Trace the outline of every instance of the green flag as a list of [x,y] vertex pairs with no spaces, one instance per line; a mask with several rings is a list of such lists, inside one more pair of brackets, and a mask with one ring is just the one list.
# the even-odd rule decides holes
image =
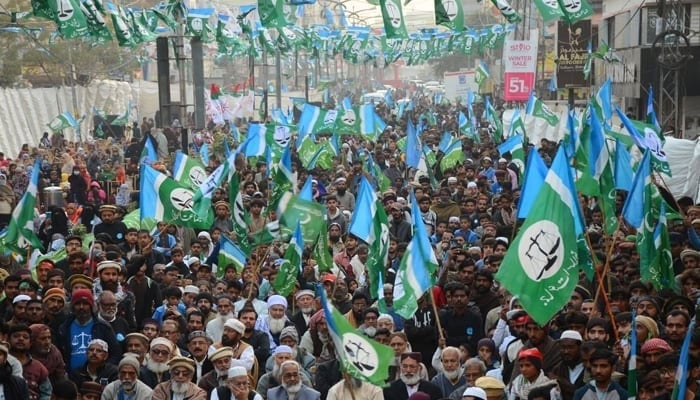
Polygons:
[[196,190],[206,180],[207,176],[204,164],[197,158],[190,157],[184,154],[182,151],[178,150],[175,155],[175,160],[173,166],[173,179],[186,186],[194,190]]
[[559,4],[564,15],[564,19],[570,24],[589,18],[593,15],[593,10],[590,4],[585,0],[558,0]]
[[464,31],[464,16],[462,2],[454,0],[434,0],[435,14],[435,25],[442,25],[447,27],[454,31]]
[[325,206],[317,202],[306,200],[287,192],[282,197],[279,202],[278,211],[280,227],[281,233],[285,235],[292,233],[292,227],[295,227],[299,222],[302,232],[302,236],[310,244],[317,238],[321,231],[321,227],[325,222],[325,217],[326,213]]
[[117,6],[117,9],[110,12],[111,17],[115,33],[119,46],[126,47],[131,47],[137,44],[133,34],[127,18],[121,6]]
[[541,15],[544,22],[548,22],[556,19],[564,17],[564,13],[560,7],[557,0],[533,0],[536,6]]
[[248,235],[248,230],[249,222],[244,204],[243,203],[243,195],[240,190],[240,180],[238,172],[234,172],[230,178],[228,187],[229,191],[229,202],[232,206],[232,210],[233,231],[236,236],[237,244],[246,256],[250,256],[251,252],[251,244]]
[[276,292],[286,298],[293,290],[298,277],[301,271],[302,265],[302,259],[304,243],[302,236],[301,226],[298,222],[279,267],[279,271],[273,284]]
[[226,268],[233,263],[237,272],[240,273],[244,268],[246,261],[246,257],[242,250],[232,241],[227,236],[222,234],[219,239],[219,253],[217,261],[217,270],[216,274],[218,279],[223,278]]
[[380,0],[380,5],[386,37],[389,39],[396,38],[408,38],[408,36],[400,0]]
[[141,165],[140,196],[139,202],[141,215],[141,219],[150,218],[197,229],[210,229],[214,221],[214,215],[211,207],[199,213],[195,212],[193,199],[194,195],[192,190],[171,178],[147,165]]
[[490,74],[486,65],[483,61],[481,62],[480,62],[475,71],[475,81],[479,87],[483,85],[483,84],[490,76]]
[[616,213],[616,203],[617,193],[613,174],[614,166],[612,156],[608,161],[599,179],[600,191],[599,201],[600,201],[604,217],[604,227],[605,231],[608,235],[612,235],[618,228],[618,219]]
[[287,21],[285,20],[283,6],[284,8],[284,2],[280,0],[258,0],[258,5],[257,9],[260,17],[260,21],[265,28],[280,28],[287,25]]
[[649,264],[648,268],[640,269],[642,282],[651,282],[656,290],[660,290],[666,288],[676,290],[676,284],[673,263],[673,257],[671,253],[670,240],[667,222],[665,201],[661,201],[658,221],[653,234],[655,253],[653,261]]
[[341,369],[357,379],[379,386],[384,386],[389,375],[389,368],[394,358],[394,353],[391,348],[374,341],[353,328],[345,318],[326,298],[325,293],[321,287],[321,300],[330,335],[337,353]]
[[37,201],[39,178],[39,173],[41,169],[41,164],[38,158],[34,165],[28,186],[26,190],[12,212],[10,221],[6,232],[0,239],[3,245],[19,251],[24,249],[30,246],[35,249],[43,249],[43,244],[36,235],[34,231],[34,218]]
[[508,0],[492,0],[492,2],[498,9],[506,20],[510,23],[516,23],[521,21],[522,19],[518,12],[514,9],[513,9]]
[[434,285],[434,276],[438,266],[437,259],[426,231],[414,193],[411,191],[410,196],[413,231],[413,236],[407,247],[396,275],[393,295],[395,312],[405,318],[411,318],[418,308],[417,303],[419,298]]
[[68,128],[76,128],[79,124],[70,112],[65,112],[55,117],[52,121],[48,123],[48,127],[54,132],[58,132],[62,130]]
[[568,301],[578,281],[579,260],[575,230],[575,209],[578,199],[573,195],[574,191],[567,183],[571,181],[568,161],[563,147],[560,147],[536,199],[535,204],[505,256],[502,264],[495,277],[510,292],[517,296],[526,311],[541,326],[545,325]]
[[321,231],[312,251],[312,257],[316,262],[318,266],[319,272],[327,271],[331,271],[333,265],[333,261],[331,253],[329,247],[327,229],[327,224],[323,223],[321,227]]
[[462,145],[461,140],[457,138],[453,138],[451,142],[447,148],[440,162],[440,166],[441,172],[452,168],[460,162],[464,161],[465,157],[464,153],[462,150]]
[[88,35],[88,24],[87,19],[80,6],[77,0],[48,0],[49,7],[54,17],[54,22],[58,25],[58,30],[64,38],[76,38]]

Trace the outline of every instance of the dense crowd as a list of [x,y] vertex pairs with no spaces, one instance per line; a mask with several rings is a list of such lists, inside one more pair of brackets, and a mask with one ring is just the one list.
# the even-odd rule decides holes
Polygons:
[[[396,144],[405,134],[407,117],[419,121],[428,109],[434,110],[438,124],[423,131],[422,142],[435,148],[444,131],[458,131],[455,106],[431,106],[428,97],[416,100],[415,109],[399,118],[385,105],[376,107],[389,126],[375,143],[359,136],[345,136],[333,169],[305,171],[295,154],[292,166],[300,186],[312,174],[314,200],[327,205],[327,240],[334,264],[331,271],[320,271],[307,245],[295,290],[287,297],[276,294],[273,285],[286,243],[276,242],[255,247],[241,271],[233,265],[216,265],[215,251],[222,234],[236,241],[225,186],[214,192],[215,224],[208,230],[199,231],[159,220],[154,230],[127,227],[121,219],[138,205],[138,164],[144,136],[152,136],[163,171],[169,169],[179,136],[178,127],[156,128],[146,118],[123,138],[107,137],[80,144],[66,142],[58,132],[35,148],[24,146],[15,158],[0,154],[0,225],[8,225],[13,209],[28,186],[35,159],[41,160],[39,193],[51,185],[63,189],[62,204],[49,204],[45,198],[35,218],[35,232],[48,252],[65,250],[65,257],[32,262],[8,255],[0,256],[0,275],[4,297],[0,303],[0,398],[13,399],[192,400],[339,400],[538,399],[614,400],[627,398],[631,354],[636,354],[638,399],[665,399],[671,396],[684,338],[695,318],[696,302],[700,300],[700,246],[695,229],[700,229],[700,208],[687,198],[676,201],[683,218],[671,222],[671,247],[678,289],[657,291],[641,280],[633,233],[623,225],[612,242],[604,233],[601,211],[595,198],[580,197],[592,250],[598,257],[599,282],[582,277],[565,308],[545,325],[537,324],[519,304],[519,299],[494,280],[518,227],[517,211],[522,173],[507,154],[498,154],[488,123],[481,124],[479,141],[463,138],[465,161],[452,168],[419,173],[405,167],[405,153]],[[368,153],[391,183],[387,190],[376,189],[389,218],[390,244],[383,279],[385,313],[380,312],[376,293],[370,293],[366,264],[369,250],[365,239],[347,233],[362,176],[377,184],[377,176],[366,171]],[[392,309],[393,281],[413,232],[407,198],[413,189],[440,268],[436,286],[418,300],[418,312],[404,320]],[[393,348],[394,356],[384,388],[344,374],[320,302],[320,289],[359,333]],[[271,185],[266,162],[237,164],[251,237],[276,216],[266,210]],[[691,335],[685,400],[700,394],[700,329]],[[553,159],[558,144],[544,140],[528,151],[539,151],[546,163]],[[214,153],[207,170],[212,172],[224,157]],[[235,121],[242,134],[246,131],[246,121]],[[626,193],[618,193],[618,214]],[[630,330],[636,329],[636,345],[630,341]]]

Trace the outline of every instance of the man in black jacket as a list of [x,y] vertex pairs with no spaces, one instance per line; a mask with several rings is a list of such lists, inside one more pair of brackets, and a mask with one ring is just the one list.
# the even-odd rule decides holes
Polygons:
[[56,343],[62,354],[68,371],[83,365],[87,360],[87,350],[90,340],[99,339],[103,340],[108,344],[108,348],[115,350],[110,352],[107,361],[115,365],[119,363],[122,352],[110,325],[98,319],[94,314],[94,301],[92,292],[88,289],[76,289],[72,295],[70,305],[72,314],[59,328],[59,336],[60,340]]
[[118,379],[118,370],[116,365],[107,362],[107,358],[110,351],[106,342],[100,339],[93,339],[88,346],[88,359],[85,364],[72,370],[69,375],[69,379],[79,387],[85,382],[91,381],[99,384],[103,387],[109,383]]
[[458,285],[453,289],[452,298],[452,303],[453,307],[449,310],[445,310],[441,312],[440,319],[445,332],[447,345],[457,347],[464,344],[468,344],[470,349],[477,349],[478,341],[484,337],[482,318],[477,312],[472,312],[469,306],[469,293],[465,285]]
[[428,381],[420,379],[420,371],[422,358],[420,353],[405,353],[400,356],[400,378],[392,383],[389,387],[383,390],[385,400],[404,400],[408,398],[413,394],[417,392],[422,392],[428,394],[432,400],[437,400],[443,397],[439,388],[435,385]]

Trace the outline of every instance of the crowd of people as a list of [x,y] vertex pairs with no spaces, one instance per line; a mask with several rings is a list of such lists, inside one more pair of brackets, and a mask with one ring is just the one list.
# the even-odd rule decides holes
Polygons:
[[[683,218],[672,222],[670,239],[678,290],[657,290],[641,280],[633,233],[622,226],[611,250],[596,199],[580,196],[590,242],[597,257],[602,286],[583,277],[565,307],[545,325],[537,324],[521,306],[517,296],[501,287],[494,278],[518,229],[517,209],[522,173],[507,154],[498,154],[488,124],[482,123],[480,143],[463,138],[464,163],[426,175],[405,169],[405,154],[396,144],[405,134],[406,120],[434,111],[438,126],[427,126],[421,140],[433,148],[445,130],[458,131],[455,106],[431,106],[426,98],[416,102],[414,111],[398,118],[389,108],[378,104],[377,111],[390,125],[376,142],[356,136],[344,136],[341,153],[330,170],[305,170],[294,154],[293,169],[300,186],[311,173],[315,200],[327,206],[328,247],[334,261],[332,271],[320,271],[307,245],[295,290],[287,297],[275,293],[274,283],[286,243],[276,242],[255,247],[241,271],[233,265],[216,265],[215,253],[222,234],[236,241],[225,186],[217,190],[213,207],[217,217],[211,229],[198,231],[160,220],[154,230],[127,227],[121,219],[137,206],[139,140],[104,138],[80,145],[52,138],[34,149],[25,145],[15,159],[0,154],[0,223],[6,225],[26,188],[36,159],[41,159],[40,190],[53,185],[64,189],[64,204],[43,204],[35,222],[35,231],[47,252],[65,249],[64,259],[43,258],[35,265],[6,254],[0,257],[0,279],[4,296],[0,305],[0,398],[112,400],[340,400],[429,400],[448,399],[479,400],[608,400],[627,399],[631,358],[635,353],[638,399],[670,399],[684,338],[694,326],[696,304],[700,299],[700,246],[695,229],[700,229],[700,208],[687,198],[677,200]],[[366,169],[368,153],[391,183],[388,190],[376,189],[389,218],[390,245],[383,278],[384,312],[380,312],[376,293],[370,293],[366,264],[369,251],[366,239],[348,233],[361,177],[376,185],[378,178]],[[419,299],[416,314],[405,320],[393,310],[393,283],[413,232],[408,202],[412,189],[440,267],[436,285]],[[344,374],[320,301],[320,290],[360,334],[391,347],[395,354],[383,387]],[[266,209],[271,185],[267,163],[241,161],[238,167],[251,236],[275,216]],[[690,338],[685,400],[700,394],[700,330],[694,329]],[[155,138],[160,162],[169,170],[174,143],[145,119],[138,130]],[[547,162],[553,158],[558,144],[544,141],[529,151],[539,151]],[[225,157],[210,157],[209,173]],[[618,214],[626,194],[619,192]],[[245,134],[246,122],[235,122]],[[629,333],[635,328],[636,348]]]

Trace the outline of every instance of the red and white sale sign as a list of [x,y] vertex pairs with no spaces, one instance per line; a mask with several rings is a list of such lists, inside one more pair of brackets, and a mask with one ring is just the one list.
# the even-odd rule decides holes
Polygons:
[[506,40],[504,46],[503,58],[504,68],[504,99],[507,101],[527,101],[530,93],[534,89],[537,63],[537,40],[531,40],[521,41],[515,40]]

